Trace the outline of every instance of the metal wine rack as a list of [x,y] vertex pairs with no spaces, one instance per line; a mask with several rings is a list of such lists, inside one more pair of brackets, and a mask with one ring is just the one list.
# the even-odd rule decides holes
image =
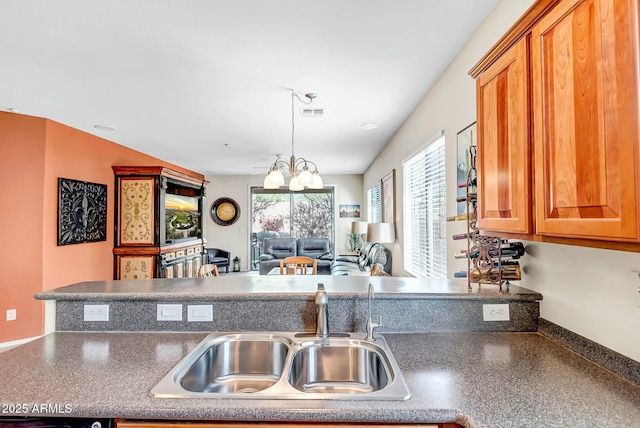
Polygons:
[[504,261],[502,255],[502,248],[508,241],[503,238],[481,234],[477,228],[477,191],[476,146],[472,145],[469,149],[470,168],[467,174],[466,191],[467,215],[467,280],[469,289],[472,283],[480,284],[485,283],[498,285],[502,293],[504,285],[509,286],[509,280],[520,280],[520,267],[518,261]]

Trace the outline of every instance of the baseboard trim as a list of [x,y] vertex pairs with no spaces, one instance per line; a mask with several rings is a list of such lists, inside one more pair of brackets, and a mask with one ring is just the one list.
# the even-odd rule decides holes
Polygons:
[[12,348],[29,342],[43,336],[36,336],[7,342],[0,342],[0,352],[2,352],[8,350]]
[[539,322],[539,333],[553,341],[571,350],[613,373],[640,387],[640,363],[606,347],[540,317]]

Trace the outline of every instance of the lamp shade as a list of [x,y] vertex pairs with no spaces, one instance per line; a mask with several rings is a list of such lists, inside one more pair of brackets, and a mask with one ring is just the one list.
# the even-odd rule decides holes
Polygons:
[[289,189],[292,191],[300,191],[304,190],[304,186],[299,182],[298,176],[293,176],[290,181],[289,185]]
[[367,230],[367,241],[375,243],[395,243],[395,229],[393,223],[369,223]]
[[312,185],[313,181],[313,177],[307,166],[305,165],[302,171],[297,176],[299,184],[304,187],[309,187]]
[[263,187],[266,189],[277,189],[284,184],[284,177],[281,171],[276,168],[272,168],[267,176],[265,177]]
[[312,185],[308,187],[312,189],[322,189],[324,186],[322,178],[316,170],[312,175]]
[[366,234],[368,230],[368,222],[354,221],[352,224],[351,232],[353,233],[360,234]]

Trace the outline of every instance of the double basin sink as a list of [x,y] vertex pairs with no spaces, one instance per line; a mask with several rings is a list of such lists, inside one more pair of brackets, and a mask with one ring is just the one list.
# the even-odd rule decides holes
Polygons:
[[410,394],[397,364],[384,338],[379,335],[374,342],[365,340],[363,333],[340,333],[321,338],[309,333],[258,333],[211,333],[175,366],[149,393],[152,397],[169,398],[225,398],[383,400],[407,400]]

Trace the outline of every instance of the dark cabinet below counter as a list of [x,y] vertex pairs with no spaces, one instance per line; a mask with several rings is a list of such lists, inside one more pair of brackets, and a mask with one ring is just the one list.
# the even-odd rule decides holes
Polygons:
[[[116,428],[260,428],[297,428],[308,427],[310,423],[264,423],[260,422],[250,423],[208,422],[170,422],[164,421],[160,422],[123,420],[124,421],[117,421]],[[426,424],[382,424],[352,423],[317,424],[313,423],[313,428],[333,428],[349,426],[385,428],[458,428],[462,426],[454,423]]]
[[[0,428],[113,428],[115,424],[113,419],[79,418],[40,418],[28,417],[20,418],[15,417],[11,418],[0,418]],[[3,404],[9,411],[11,406],[24,406],[27,404],[17,404]],[[41,408],[36,404],[29,406],[31,407],[35,406]],[[44,406],[48,406],[43,403]]]

